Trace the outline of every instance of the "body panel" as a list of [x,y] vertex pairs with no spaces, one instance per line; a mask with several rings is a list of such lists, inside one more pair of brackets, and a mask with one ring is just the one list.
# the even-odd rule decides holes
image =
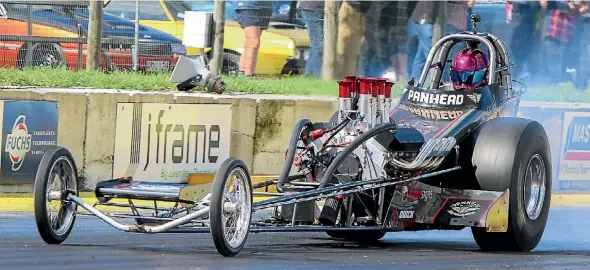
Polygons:
[[[415,87],[411,87],[403,93],[398,104],[392,111],[390,115],[390,121],[400,125],[404,125],[412,127],[419,131],[424,137],[425,141],[439,137],[446,137],[453,136],[458,142],[471,131],[469,130],[478,126],[483,122],[485,118],[490,116],[492,110],[498,106],[494,98],[493,90],[489,87],[485,86],[472,91],[456,91],[434,90]],[[504,91],[495,90],[496,93]]]
[[[508,213],[509,205],[506,198],[509,191],[500,192],[460,189],[445,189],[425,184],[419,181],[413,181],[409,183],[396,186],[385,218],[385,228],[395,231],[406,231],[422,229],[426,226],[432,229],[440,228],[449,229],[454,227],[458,229],[465,227],[484,227],[497,232],[507,231],[508,225]],[[490,208],[496,211],[491,213]]]

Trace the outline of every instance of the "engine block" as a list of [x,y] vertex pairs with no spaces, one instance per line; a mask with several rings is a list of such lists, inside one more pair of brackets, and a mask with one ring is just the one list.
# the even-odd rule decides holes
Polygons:
[[[395,131],[378,133],[375,137],[369,139],[360,147],[354,150],[353,154],[360,159],[362,174],[363,179],[374,179],[380,177],[387,177],[386,166],[392,167],[397,170],[410,171],[428,170],[437,167],[455,144],[454,138],[435,138],[426,142],[421,133],[414,128],[399,125]],[[338,112],[339,122],[347,121],[347,125],[333,137],[334,144],[345,145],[353,141],[363,133],[383,123],[389,123],[392,110],[391,99],[391,89],[394,83],[382,78],[374,78],[347,76],[345,80],[339,82],[339,102],[340,106]]]

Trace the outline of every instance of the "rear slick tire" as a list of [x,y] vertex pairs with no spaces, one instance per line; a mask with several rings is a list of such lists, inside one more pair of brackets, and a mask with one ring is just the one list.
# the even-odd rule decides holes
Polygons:
[[[233,257],[239,253],[245,244],[248,237],[252,213],[252,207],[253,201],[251,179],[246,166],[240,159],[232,158],[227,158],[221,165],[217,171],[212,186],[210,208],[210,229],[214,244],[220,255],[227,257]],[[238,217],[233,217],[237,220],[233,229],[236,235],[230,238],[229,233],[226,229],[227,220],[224,219],[225,216],[224,207],[226,203],[233,204],[234,209],[226,212],[238,213]],[[234,198],[228,202],[225,195],[226,191],[226,186],[234,174],[235,176],[240,194],[238,198]]]
[[551,155],[547,135],[541,124],[535,121],[519,118],[506,118],[493,119],[482,127],[476,140],[472,158],[476,178],[481,190],[496,191],[502,192],[509,188],[509,207],[508,228],[506,232],[486,232],[486,228],[471,228],[474,239],[478,246],[485,251],[513,251],[528,252],[534,249],[540,241],[544,232],[550,207],[552,180]]

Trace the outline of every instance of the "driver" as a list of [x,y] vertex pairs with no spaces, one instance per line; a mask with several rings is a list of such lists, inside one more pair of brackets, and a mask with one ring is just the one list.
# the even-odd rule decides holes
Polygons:
[[450,70],[450,75],[454,90],[474,90],[487,84],[488,61],[486,56],[482,51],[476,48],[466,48],[456,54],[453,59]]

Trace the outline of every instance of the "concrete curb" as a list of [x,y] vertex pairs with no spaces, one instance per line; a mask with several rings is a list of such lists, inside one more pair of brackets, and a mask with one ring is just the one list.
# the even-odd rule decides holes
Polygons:
[[[337,98],[331,97],[243,94],[231,93],[220,95],[204,93],[158,92],[145,92],[139,91],[83,88],[75,89],[28,87],[4,88],[0,93],[0,100],[43,100],[59,102],[59,122],[58,145],[69,148],[84,179],[83,185],[86,190],[93,190],[96,182],[112,178],[113,165],[115,161],[115,146],[117,133],[132,136],[117,128],[118,105],[123,103],[162,104],[168,108],[168,105],[191,104],[196,106],[208,104],[223,104],[232,106],[230,127],[223,131],[230,134],[229,145],[229,155],[243,160],[250,170],[251,175],[273,175],[279,173],[283,164],[286,145],[290,137],[294,123],[301,118],[307,118],[313,121],[328,121],[338,105]],[[526,102],[522,101],[521,106],[531,108],[561,108],[590,110],[590,104],[573,103]],[[554,135],[560,133],[561,125],[549,131],[555,163],[560,159],[554,154],[559,152],[560,137]],[[32,192],[31,184],[23,185],[0,185],[0,192]],[[171,120],[163,124],[170,126],[178,123]],[[153,179],[137,179],[148,182]],[[141,124],[147,127],[148,120]],[[215,117],[214,112],[206,112]],[[275,191],[269,187],[268,193]]]

